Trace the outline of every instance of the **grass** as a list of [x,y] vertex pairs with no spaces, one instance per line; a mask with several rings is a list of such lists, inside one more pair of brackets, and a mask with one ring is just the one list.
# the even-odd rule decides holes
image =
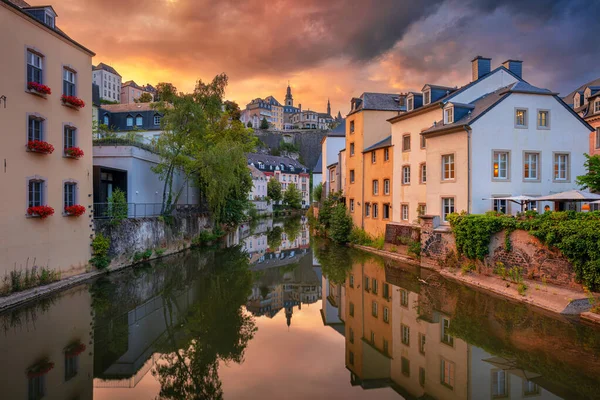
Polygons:
[[528,288],[526,284],[522,282],[518,284],[517,289],[518,293],[522,296],[526,296],[526,291]]

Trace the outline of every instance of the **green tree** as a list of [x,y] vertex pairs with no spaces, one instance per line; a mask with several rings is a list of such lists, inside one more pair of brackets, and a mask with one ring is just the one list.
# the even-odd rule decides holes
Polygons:
[[268,181],[267,186],[267,196],[271,201],[276,202],[282,200],[282,190],[281,183],[275,178],[273,177]]
[[149,103],[153,101],[153,98],[151,94],[146,92],[144,92],[138,98],[134,100],[137,103]]
[[302,228],[301,219],[300,215],[297,217],[284,218],[284,224],[283,228],[288,240],[292,242],[297,238]]
[[108,205],[107,206],[106,214],[111,220],[111,224],[116,225],[120,224],[122,220],[126,219],[128,216],[128,205],[125,192],[116,187],[107,200]]
[[265,117],[262,118],[260,125],[260,129],[267,129],[269,128],[269,124]]
[[252,128],[252,122],[250,121],[248,121],[247,126],[248,128]]
[[322,195],[323,191],[323,185],[324,184],[320,183],[313,189],[313,200],[320,203]]
[[224,102],[225,110],[225,112],[229,114],[230,118],[233,119],[240,120],[241,116],[241,111],[239,106],[236,102],[228,100]]
[[156,85],[157,94],[156,92],[155,101],[162,101],[171,102],[172,97],[177,95],[177,88],[171,83],[161,82]]
[[269,248],[273,250],[274,250],[278,249],[281,245],[282,241],[281,236],[283,232],[283,229],[279,226],[273,226],[273,227],[267,234],[267,243]]
[[283,196],[284,203],[290,207],[294,209],[300,209],[301,207],[302,195],[300,191],[294,183],[290,183],[287,188]]
[[334,208],[331,216],[329,236],[334,242],[339,243],[347,243],[351,234],[353,226],[353,222],[351,216],[349,215],[345,206],[343,203],[337,203]]
[[589,189],[594,192],[600,192],[600,155],[589,156],[589,155],[585,153],[586,161],[584,165],[588,172],[586,175],[582,175],[577,177],[576,183],[582,187],[582,189]]

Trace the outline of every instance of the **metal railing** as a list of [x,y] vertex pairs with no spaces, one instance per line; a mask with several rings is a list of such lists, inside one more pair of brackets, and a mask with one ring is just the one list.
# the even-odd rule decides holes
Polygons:
[[[121,209],[115,208],[115,204],[107,203],[93,203],[93,213],[94,219],[110,219],[119,214],[127,215],[127,218],[134,218],[157,217],[161,215],[162,203],[127,203],[127,205],[116,205]],[[174,213],[203,213],[208,212],[208,208],[206,204],[177,204],[174,208]]]

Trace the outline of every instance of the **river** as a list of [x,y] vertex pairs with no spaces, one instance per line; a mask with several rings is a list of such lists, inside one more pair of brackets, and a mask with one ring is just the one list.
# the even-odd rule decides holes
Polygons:
[[265,220],[251,226],[243,226],[226,240],[230,247],[192,250],[114,273],[0,315],[0,399],[11,399],[300,399],[559,399],[600,398],[600,330],[565,317],[545,313],[448,282],[435,272],[399,264],[357,250],[332,245],[322,239],[310,237],[305,218],[276,221]]

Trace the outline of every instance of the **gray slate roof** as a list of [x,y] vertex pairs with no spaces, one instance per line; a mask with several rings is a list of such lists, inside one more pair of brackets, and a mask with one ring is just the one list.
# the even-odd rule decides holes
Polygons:
[[330,137],[345,137],[346,133],[346,119],[342,119],[341,123],[339,124],[333,129],[329,132],[327,136]]
[[596,86],[600,85],[600,78],[596,78],[598,79],[593,80],[582,85],[573,91],[562,98],[564,102],[572,106],[573,104],[573,96],[579,91],[582,95],[584,90],[587,86]]
[[362,110],[394,111],[405,111],[405,106],[400,106],[399,102],[400,94],[378,93],[365,92],[359,97],[362,101],[356,110],[350,112],[349,115]]
[[512,85],[512,86],[509,90],[512,92],[522,93],[537,94],[558,94],[552,92],[548,89],[540,88],[536,87],[525,82],[517,82],[516,84]]
[[364,153],[369,152],[374,150],[382,148],[389,147],[392,145],[392,137],[391,135],[367,148],[362,152]]
[[270,165],[277,166],[283,163],[286,167],[291,164],[294,168],[304,169],[308,169],[296,160],[288,157],[275,156],[263,154],[255,153],[247,153],[246,156],[249,163],[254,163],[256,164],[260,161],[266,165]]
[[122,76],[112,67],[108,65],[101,62],[97,66],[93,67],[93,70],[104,70],[111,73],[119,76],[120,77]]
[[322,173],[322,153],[321,153],[316,164],[313,169],[313,173]]

